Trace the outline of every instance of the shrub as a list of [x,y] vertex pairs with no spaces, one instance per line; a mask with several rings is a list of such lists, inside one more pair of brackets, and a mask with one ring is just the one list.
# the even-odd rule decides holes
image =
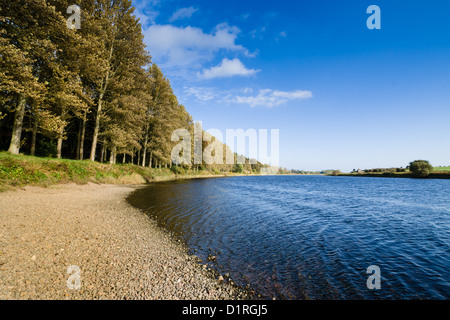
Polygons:
[[175,174],[178,175],[184,174],[183,173],[184,170],[178,166],[174,165],[173,165],[170,170]]
[[420,178],[425,178],[429,177],[433,170],[433,167],[428,161],[424,160],[417,160],[415,161],[410,163],[409,168],[411,173],[413,177]]
[[233,170],[234,173],[243,173],[244,169],[244,168],[243,164],[235,164]]

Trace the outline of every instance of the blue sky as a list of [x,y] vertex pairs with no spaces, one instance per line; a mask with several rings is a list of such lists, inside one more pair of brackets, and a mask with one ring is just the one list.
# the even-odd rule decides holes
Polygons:
[[[349,0],[271,1],[219,1],[133,0],[137,16],[141,18],[146,43],[153,58],[170,80],[180,103],[184,104],[195,120],[202,121],[204,129],[280,129],[280,162],[283,167],[306,170],[339,169],[346,171],[361,168],[404,166],[415,159],[427,159],[434,165],[450,165],[450,10],[450,1]],[[381,30],[368,30],[366,23],[370,15],[365,12],[370,5],[378,5],[381,10]]]

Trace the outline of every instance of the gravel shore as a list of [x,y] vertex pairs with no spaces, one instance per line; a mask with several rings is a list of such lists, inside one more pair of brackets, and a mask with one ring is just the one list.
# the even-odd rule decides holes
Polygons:
[[21,190],[0,193],[0,299],[140,299],[163,300],[230,299],[243,298],[240,290],[225,283],[197,262],[196,257],[187,254],[186,248],[157,226],[156,222],[128,204],[124,198],[137,187],[90,184],[81,186],[70,184],[47,188],[27,187]]

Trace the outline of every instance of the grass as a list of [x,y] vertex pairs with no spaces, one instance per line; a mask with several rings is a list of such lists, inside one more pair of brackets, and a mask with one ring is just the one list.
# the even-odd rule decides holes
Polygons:
[[9,190],[28,185],[40,186],[44,187],[62,183],[69,183],[86,184],[90,182],[97,183],[122,184],[142,184],[147,182],[169,180],[186,177],[210,175],[216,173],[206,172],[194,172],[190,170],[178,170],[176,175],[169,169],[144,168],[133,164],[117,164],[113,165],[94,162],[88,160],[82,161],[62,159],[46,158],[35,157],[23,155],[13,155],[7,152],[0,152],[0,192]]
[[434,172],[450,172],[450,166],[446,166],[448,167],[434,167]]

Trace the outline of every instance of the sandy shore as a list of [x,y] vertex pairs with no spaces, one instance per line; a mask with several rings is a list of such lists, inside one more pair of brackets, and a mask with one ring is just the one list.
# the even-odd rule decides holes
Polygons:
[[22,190],[0,193],[0,299],[160,299],[164,300],[181,299],[233,299],[239,296],[239,290],[220,282],[178,243],[165,231],[157,227],[156,222],[137,209],[130,206],[125,200],[126,196],[136,188],[131,186],[96,185],[92,184],[81,186],[71,184],[46,188],[28,187]]

